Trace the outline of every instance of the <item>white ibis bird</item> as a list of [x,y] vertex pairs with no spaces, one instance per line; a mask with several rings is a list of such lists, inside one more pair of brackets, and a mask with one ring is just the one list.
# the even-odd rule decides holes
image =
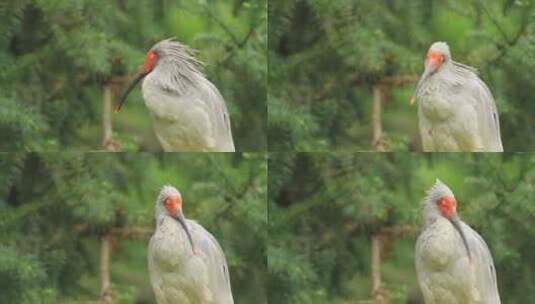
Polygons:
[[470,151],[503,152],[498,114],[492,94],[484,82],[478,76],[475,68],[456,62],[452,59],[448,45],[444,42],[435,42],[431,46],[427,54],[424,71],[417,85],[415,94],[418,105],[419,128],[424,151],[431,152]]
[[415,262],[418,281],[426,304],[500,304],[500,299],[497,286],[496,274],[492,258],[487,245],[480,235],[469,226],[460,220],[456,212],[456,200],[451,190],[438,179],[434,186],[429,190],[423,204],[424,228],[416,243]]
[[164,151],[195,151],[218,152],[235,152],[229,117],[225,102],[218,90],[210,81],[206,79],[199,69],[200,63],[193,55],[191,50],[186,46],[169,38],[157,43],[148,51],[143,69],[134,79],[127,88],[116,107],[116,113],[120,110],[128,95],[141,79],[145,78],[142,87],[143,97],[152,117],[154,131]]
[[211,234],[195,221],[185,219],[182,210],[182,200],[180,192],[172,186],[164,186],[157,199],[156,206],[156,230],[149,243],[148,261],[151,284],[158,304],[173,304],[177,303],[190,304],[232,304],[233,300],[227,264],[223,251],[216,240]]

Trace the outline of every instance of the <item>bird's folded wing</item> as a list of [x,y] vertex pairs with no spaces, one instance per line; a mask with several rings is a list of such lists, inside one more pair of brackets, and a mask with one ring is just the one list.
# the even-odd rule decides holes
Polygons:
[[499,152],[503,151],[500,132],[499,117],[494,99],[489,89],[483,81],[476,75],[474,75],[477,81],[474,87],[474,92],[473,97],[474,107],[477,111],[478,115],[478,123],[482,136],[483,143],[487,151]]
[[216,303],[232,304],[233,300],[227,263],[222,249],[215,238],[210,233],[197,223],[193,221],[188,221],[190,225],[192,237],[195,243],[196,249],[206,264],[209,278],[209,287],[212,291]]
[[230,120],[227,107],[225,102],[223,98],[217,88],[212,84],[212,83],[208,82],[206,84],[209,90],[205,90],[205,95],[203,99],[208,105],[211,110],[211,114],[213,122],[214,132],[216,134],[218,145],[226,151],[233,152],[235,148],[232,135]]
[[471,251],[473,259],[472,263],[474,263],[475,276],[477,279],[475,283],[481,297],[482,303],[489,304],[500,304],[500,300],[497,286],[496,273],[491,254],[487,245],[481,236],[469,226],[463,223],[463,229],[466,233],[467,241]]

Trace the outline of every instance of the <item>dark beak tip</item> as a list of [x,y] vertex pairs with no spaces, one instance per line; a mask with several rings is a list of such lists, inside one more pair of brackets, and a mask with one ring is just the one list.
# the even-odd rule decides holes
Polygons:
[[114,110],[115,113],[119,112],[121,109],[126,100],[126,99],[129,94],[136,86],[148,73],[146,72],[141,72],[133,79],[127,87],[122,96],[119,103],[116,106]]

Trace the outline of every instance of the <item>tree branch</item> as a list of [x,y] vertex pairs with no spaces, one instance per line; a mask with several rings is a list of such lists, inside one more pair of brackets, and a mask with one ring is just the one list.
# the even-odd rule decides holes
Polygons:
[[400,238],[402,238],[408,235],[415,235],[419,232],[419,227],[417,227],[410,225],[400,225],[392,227],[387,227],[380,229],[380,233],[389,237]]
[[[506,41],[508,46],[511,47],[515,46],[518,42],[520,38],[524,35],[530,20],[530,13],[529,15],[530,10],[526,9],[523,14],[521,24],[518,31],[512,39]],[[499,51],[500,49],[499,55],[494,58],[490,62],[494,63],[494,64],[498,62],[505,56],[507,52],[507,48],[503,47],[500,48],[499,44],[498,47]]]
[[[402,75],[388,76],[384,77],[378,81],[374,82],[374,84],[394,86],[402,86],[416,83],[419,79],[419,75],[413,75],[409,74],[407,75]],[[358,86],[364,83],[368,82],[373,83],[361,75],[357,74],[352,77],[351,82],[351,86]]]
[[115,228],[111,230],[111,234],[116,238],[123,239],[144,239],[148,237],[152,234],[153,230],[152,228],[148,227],[137,227],[133,226],[135,227],[129,227]]
[[221,21],[208,7],[209,6],[205,6],[205,11],[210,18],[215,22],[228,34],[235,45],[240,46],[240,41],[237,37],[224,22]]

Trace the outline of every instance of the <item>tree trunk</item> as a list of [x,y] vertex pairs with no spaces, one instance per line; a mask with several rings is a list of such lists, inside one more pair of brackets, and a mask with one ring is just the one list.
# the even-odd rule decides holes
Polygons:
[[100,263],[100,277],[101,283],[100,304],[112,304],[112,297],[110,285],[110,273],[109,268],[110,252],[111,234],[106,234],[101,237]]
[[102,110],[102,145],[104,149],[108,151],[113,152],[119,151],[119,148],[117,142],[113,140],[112,135],[113,137],[112,110],[112,85],[110,80],[103,85]]
[[382,121],[382,117],[383,89],[382,85],[377,84],[373,86],[373,93],[372,116],[371,122],[372,124],[372,144],[375,150],[381,152],[385,151],[384,140],[383,142]]
[[105,304],[109,304],[112,302],[112,298],[110,284],[110,251],[111,235],[105,233],[100,239],[100,303]]
[[385,300],[381,286],[381,257],[382,237],[378,232],[372,236],[371,243],[371,270],[372,290],[372,294],[373,304],[384,304]]

